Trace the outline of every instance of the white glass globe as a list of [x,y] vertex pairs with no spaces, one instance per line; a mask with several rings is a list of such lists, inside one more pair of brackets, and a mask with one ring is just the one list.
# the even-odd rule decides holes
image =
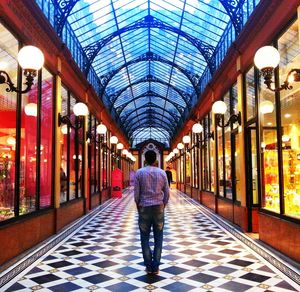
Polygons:
[[8,137],[6,141],[8,143],[6,144],[12,145],[16,145],[16,139],[13,137]]
[[266,68],[273,68],[277,67],[280,61],[280,55],[277,49],[272,46],[265,46],[257,50],[254,57],[254,62],[256,66],[259,70]]
[[28,69],[35,70],[40,70],[42,67],[44,63],[44,56],[41,50],[34,46],[25,46],[19,51],[17,59],[20,65],[24,70]]
[[178,154],[179,152],[179,151],[176,147],[173,151],[173,153]]
[[101,123],[97,126],[96,131],[97,133],[101,135],[105,135],[107,131],[107,127],[103,124]]
[[122,152],[122,154],[127,156],[128,150],[127,149],[123,149]]
[[113,144],[117,144],[118,142],[118,138],[116,136],[112,136],[110,139],[110,143]]
[[274,111],[274,104],[270,101],[264,101],[260,103],[260,111],[262,114],[266,114],[271,113]]
[[225,114],[227,110],[227,106],[225,102],[223,101],[218,101],[214,102],[214,103],[212,107],[212,112],[215,114]]
[[182,140],[184,144],[189,144],[191,140],[190,136],[186,135],[182,137],[184,138]]
[[178,143],[177,146],[178,149],[180,150],[184,148],[184,145],[182,143]]
[[89,112],[88,109],[87,105],[83,103],[79,102],[80,103],[76,103],[73,107],[73,111],[76,116],[87,116]]
[[175,154],[176,153],[172,152],[169,154],[171,158],[175,156]]
[[290,136],[286,135],[282,135],[282,142],[289,142],[290,140]]
[[118,143],[117,145],[117,149],[120,150],[121,150],[125,147],[124,146],[122,143]]
[[132,157],[132,161],[135,162],[136,160],[136,158],[134,157]]
[[37,104],[35,103],[28,103],[25,107],[24,109],[25,113],[27,116],[31,116],[36,117],[37,115]]
[[192,132],[196,134],[199,134],[203,132],[203,126],[199,123],[195,123],[192,128]]
[[[68,133],[68,126],[65,124],[61,126],[61,133],[65,135]],[[69,133],[71,133],[71,128],[69,128]]]

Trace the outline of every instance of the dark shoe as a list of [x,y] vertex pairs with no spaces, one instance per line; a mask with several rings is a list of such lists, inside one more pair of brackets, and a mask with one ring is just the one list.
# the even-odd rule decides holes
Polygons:
[[147,267],[146,266],[145,271],[148,275],[152,274],[152,269],[151,269]]
[[159,274],[159,269],[158,268],[155,270],[153,270],[152,274],[157,275]]

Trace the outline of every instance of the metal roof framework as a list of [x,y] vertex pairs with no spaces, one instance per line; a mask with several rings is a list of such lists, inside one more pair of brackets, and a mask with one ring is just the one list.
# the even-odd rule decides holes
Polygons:
[[167,146],[200,96],[207,82],[213,75],[232,42],[241,31],[248,18],[260,0],[100,0],[36,0],[54,27],[58,35],[65,41],[78,65],[90,81],[125,133],[134,145],[144,139],[153,139],[164,140]]

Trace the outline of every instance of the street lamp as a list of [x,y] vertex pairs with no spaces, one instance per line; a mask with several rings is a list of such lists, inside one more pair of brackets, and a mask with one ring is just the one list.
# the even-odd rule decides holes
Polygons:
[[75,121],[75,124],[72,124],[72,123],[69,116],[68,115],[62,116],[59,112],[58,115],[58,126],[60,126],[63,124],[65,124],[74,129],[80,129],[83,125],[84,117],[88,115],[89,112],[87,107],[86,104],[79,102],[80,103],[76,103],[73,107],[73,112],[78,119],[78,121]]
[[274,92],[278,92],[284,89],[286,90],[294,88],[289,83],[295,81],[300,81],[300,69],[291,69],[288,73],[286,78],[282,85],[276,88],[272,88],[271,85],[273,83],[272,78],[273,73],[275,68],[279,65],[280,59],[280,55],[277,49],[272,46],[264,46],[256,51],[254,58],[254,62],[257,68],[261,71],[265,81],[264,82],[267,86],[268,89]]
[[215,114],[216,118],[216,122],[217,126],[224,128],[228,126],[228,125],[232,125],[236,122],[238,122],[239,125],[241,125],[241,114],[239,111],[238,114],[232,114],[227,122],[223,125],[222,123],[222,119],[227,110],[227,106],[225,102],[223,101],[215,101],[212,107],[212,112]]

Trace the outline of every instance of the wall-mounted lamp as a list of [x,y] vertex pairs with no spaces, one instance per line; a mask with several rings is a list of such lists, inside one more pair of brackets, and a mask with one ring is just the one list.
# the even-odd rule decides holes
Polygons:
[[96,128],[96,132],[99,136],[99,140],[97,140],[96,136],[92,134],[92,133],[88,131],[86,137],[92,141],[96,142],[98,144],[102,144],[104,141],[104,137],[107,131],[107,127],[101,122]]
[[72,123],[68,115],[62,116],[59,112],[58,115],[58,126],[60,126],[63,124],[65,124],[74,129],[78,129],[82,127],[84,118],[84,116],[87,116],[89,112],[88,109],[88,108],[85,104],[80,102],[81,103],[76,103],[73,108],[74,115],[78,117],[78,121],[76,121],[74,125]]
[[272,88],[271,85],[273,83],[272,78],[274,70],[278,65],[280,61],[280,55],[277,49],[272,46],[265,46],[257,50],[254,57],[254,62],[257,68],[261,71],[265,81],[264,82],[267,86],[268,89],[274,92],[278,92],[284,89],[286,90],[294,88],[289,84],[294,81],[300,81],[300,69],[291,69],[288,73],[286,78],[282,85],[276,88]]
[[266,101],[262,101],[259,106],[260,112],[260,113],[265,114],[272,113],[274,110],[274,104],[270,101],[264,100]]
[[177,149],[179,149],[179,151],[183,149],[184,148],[184,144],[180,143],[177,144]]
[[199,146],[208,139],[212,138],[213,140],[214,138],[214,134],[213,132],[207,133],[206,132],[206,136],[202,139],[200,139],[200,135],[203,131],[203,126],[198,122],[199,123],[195,123],[192,128],[192,131],[195,135],[196,133],[197,141],[197,146]]
[[25,85],[28,86],[23,90],[15,87],[8,74],[6,71],[0,70],[0,84],[8,84],[8,88],[5,90],[8,92],[26,93],[30,91],[33,84],[34,79],[37,75],[37,71],[41,69],[44,63],[44,56],[40,49],[34,46],[24,46],[19,52],[17,57],[19,64],[24,71],[24,75],[26,79]]
[[215,101],[212,107],[212,111],[216,116],[216,122],[217,126],[224,128],[228,126],[228,125],[232,125],[236,122],[238,122],[239,125],[241,125],[241,113],[231,115],[228,121],[223,125],[222,123],[222,119],[227,110],[227,106],[225,102],[223,101]]

